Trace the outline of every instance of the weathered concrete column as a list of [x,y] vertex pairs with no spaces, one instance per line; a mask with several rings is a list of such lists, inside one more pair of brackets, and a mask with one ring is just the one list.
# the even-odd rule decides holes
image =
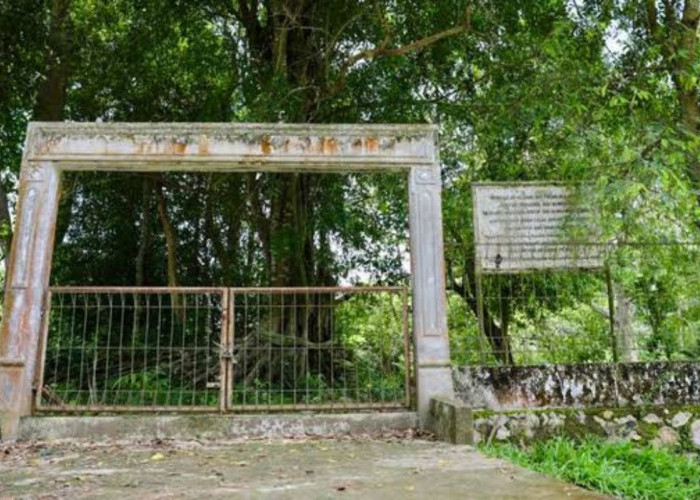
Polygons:
[[446,316],[446,300],[441,203],[441,188],[440,169],[437,162],[432,166],[413,167],[409,173],[410,227],[413,303],[413,319],[417,391],[418,397],[417,404],[421,425],[425,425],[429,417],[430,399],[435,396],[453,397],[453,384],[450,366],[450,355]]
[[51,162],[33,162],[24,160],[20,178],[19,202],[11,251],[2,326],[0,335],[0,437],[6,439],[14,436],[19,417],[30,413],[32,406],[32,388],[36,371],[36,360],[42,326],[44,295],[48,285],[55,229],[56,213],[59,195],[60,173]]

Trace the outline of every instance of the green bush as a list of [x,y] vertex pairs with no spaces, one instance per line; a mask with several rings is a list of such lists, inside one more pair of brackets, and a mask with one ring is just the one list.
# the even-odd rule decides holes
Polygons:
[[547,441],[523,447],[508,444],[486,445],[481,449],[488,455],[504,458],[531,469],[572,482],[580,486],[618,497],[634,499],[689,499],[700,498],[700,458],[696,455],[683,455],[667,449],[655,449],[648,446],[640,447],[628,442],[607,442],[595,437],[579,442],[564,438],[555,438]]

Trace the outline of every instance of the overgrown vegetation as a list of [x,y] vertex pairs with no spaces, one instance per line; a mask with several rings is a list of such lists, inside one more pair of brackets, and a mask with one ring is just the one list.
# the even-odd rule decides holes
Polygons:
[[483,446],[482,450],[490,455],[505,458],[515,463],[552,476],[557,477],[584,487],[617,497],[635,499],[674,499],[683,500],[700,497],[700,457],[696,454],[685,454],[678,451],[648,447],[639,447],[629,442],[610,442],[599,439],[587,439],[583,443],[560,437],[521,448],[512,444],[495,444]]
[[[698,358],[700,321],[699,280],[700,173],[699,0],[446,0],[368,1],[326,0],[5,0],[0,5],[0,247],[6,255],[12,238],[11,219],[16,197],[24,131],[29,120],[350,123],[439,123],[444,195],[443,211],[452,343],[456,362],[525,363]],[[340,283],[405,284],[407,277],[406,181],[395,175],[206,175],[153,173],[140,175],[65,175],[51,280],[54,284],[256,286],[336,285]],[[614,288],[616,339],[608,337],[607,296],[604,276],[575,273],[485,280],[485,335],[477,329],[471,194],[472,181],[559,181],[591,188],[584,198],[594,207],[602,242],[617,249],[608,256]]]

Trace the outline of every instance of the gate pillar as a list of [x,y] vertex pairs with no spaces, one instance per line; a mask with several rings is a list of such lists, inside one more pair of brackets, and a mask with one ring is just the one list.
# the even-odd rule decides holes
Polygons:
[[416,386],[417,384],[417,404],[421,425],[425,424],[429,411],[430,397],[439,396],[453,397],[453,381],[450,366],[450,355],[446,316],[446,304],[444,258],[441,203],[441,181],[439,164],[431,166],[412,167],[409,176],[410,230],[413,303],[413,319]]
[[37,354],[42,326],[45,293],[50,271],[55,229],[55,219],[59,195],[60,173],[51,161],[32,162],[24,159],[20,176],[19,203],[6,282],[4,315],[0,332],[0,438],[4,439],[15,435],[20,416],[31,414],[32,406],[32,391],[36,369]]

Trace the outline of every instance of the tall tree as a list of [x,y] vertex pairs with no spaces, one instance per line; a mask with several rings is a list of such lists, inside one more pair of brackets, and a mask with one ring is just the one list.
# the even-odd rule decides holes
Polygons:
[[666,0],[659,2],[655,0],[646,0],[642,3],[638,1],[628,3],[626,13],[631,18],[638,37],[646,46],[649,57],[660,56],[662,63],[658,69],[670,77],[676,94],[679,123],[693,145],[690,155],[687,172],[697,187],[700,187],[700,161],[696,158],[700,145],[700,87],[700,53],[699,44],[700,0],[684,0],[680,1]]
[[27,121],[35,104],[36,91],[42,71],[42,66],[46,60],[45,49],[47,34],[45,23],[46,8],[44,0],[11,0],[0,3],[0,165],[2,169],[0,173],[0,245],[6,266],[12,236],[11,217],[11,202],[16,189],[16,183],[21,154],[21,150]]

